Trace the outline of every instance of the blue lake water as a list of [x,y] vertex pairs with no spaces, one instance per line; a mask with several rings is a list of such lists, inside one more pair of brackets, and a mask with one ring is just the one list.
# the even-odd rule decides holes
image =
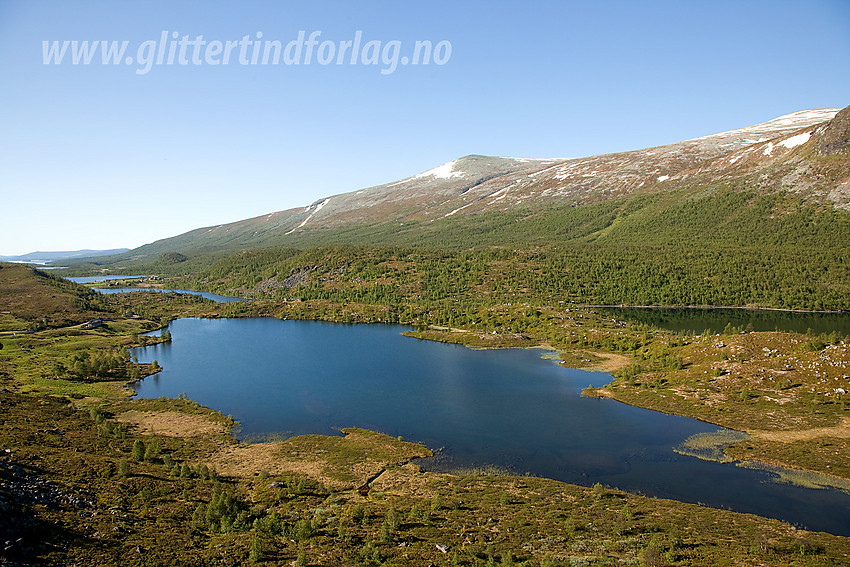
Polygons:
[[143,275],[101,275],[99,276],[71,277],[64,278],[73,282],[82,284],[102,282],[103,281],[134,279],[150,277]]
[[[106,294],[137,292],[144,291],[166,293],[173,292],[192,295],[196,295],[221,303],[240,301],[247,301],[243,298],[224,296],[208,292],[190,290],[174,289],[150,288],[93,288],[95,291]],[[150,277],[143,275],[129,275],[125,276],[113,275],[102,275],[100,276],[72,277],[64,278],[73,282],[83,284],[94,283],[106,281],[145,278]]]
[[149,292],[168,293],[172,292],[182,294],[197,295],[216,302],[221,303],[247,301],[246,299],[242,298],[228,296],[224,296],[208,292],[190,290],[174,289],[152,288],[95,288],[95,291],[105,294],[127,293],[134,292]]
[[268,319],[177,319],[170,326],[173,342],[134,350],[140,361],[157,360],[165,370],[135,385],[140,397],[176,396],[182,393],[241,422],[243,437],[270,434],[338,434],[338,427],[365,427],[441,449],[438,457],[420,462],[428,470],[448,470],[493,464],[510,470],[585,485],[597,482],[635,492],[778,518],[813,529],[850,536],[850,495],[834,490],[814,490],[773,483],[774,474],[681,456],[672,449],[694,433],[717,430],[717,426],[625,405],[613,400],[582,398],[579,391],[588,384],[601,385],[610,381],[610,375],[564,368],[540,356],[545,352],[538,349],[474,350],[459,346],[401,337],[402,326],[350,325]]

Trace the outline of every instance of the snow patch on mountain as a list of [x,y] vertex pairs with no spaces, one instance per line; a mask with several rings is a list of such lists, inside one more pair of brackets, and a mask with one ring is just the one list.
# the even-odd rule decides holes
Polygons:
[[811,136],[811,132],[807,132],[791,137],[778,144],[790,149],[803,144],[809,140]]
[[464,209],[465,209],[473,204],[474,203],[469,203],[467,204],[455,209],[442,217],[443,218],[445,218],[451,216]]
[[446,179],[457,177],[462,177],[466,174],[462,171],[454,171],[454,167],[457,161],[457,159],[449,162],[415,176],[411,179],[419,179],[430,176],[435,178]]
[[[687,141],[708,140],[715,140],[745,135],[753,136],[757,138],[753,143],[758,143],[767,139],[761,139],[763,134],[778,134],[781,129],[787,131],[805,127],[815,123],[830,121],[841,109],[813,109],[811,110],[800,111],[781,116],[764,123],[733,130],[700,137]],[[743,142],[751,142],[751,138],[745,138]]]
[[[286,234],[290,234],[301,228],[318,212],[329,202],[331,198],[329,197],[317,205],[314,211],[296,227],[286,233]],[[314,205],[309,205],[304,211],[309,210]]]

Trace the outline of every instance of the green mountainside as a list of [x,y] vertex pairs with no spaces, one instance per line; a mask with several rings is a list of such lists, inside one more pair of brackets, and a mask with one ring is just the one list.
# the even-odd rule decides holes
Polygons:
[[[546,249],[546,256],[570,264],[574,278],[586,280],[599,264],[621,283],[580,281],[569,293],[578,301],[622,303],[722,304],[806,308],[848,308],[846,243],[850,241],[850,152],[848,148],[850,107],[841,111],[801,111],[764,124],[657,148],[574,160],[526,160],[469,156],[396,183],[330,197],[310,206],[214,227],[202,228],[117,255],[69,262],[76,273],[105,269],[179,275],[195,273],[239,251],[267,248],[307,250],[322,245],[397,246],[441,250]],[[752,291],[752,279],[783,286],[781,297]],[[637,277],[654,283],[656,291],[647,295],[626,282]]]
[[[759,125],[656,148],[577,159],[557,160],[530,160],[468,156],[421,174],[390,184],[332,196],[306,207],[277,212],[224,225],[201,228],[120,254],[96,260],[100,265],[155,261],[162,253],[175,252],[186,256],[272,246],[306,247],[328,242],[365,244],[419,244],[460,247],[513,243],[556,242],[594,236],[614,222],[614,210],[618,222],[638,213],[663,215],[683,207],[693,215],[703,215],[703,219],[682,218],[681,223],[699,219],[713,224],[686,223],[682,230],[713,230],[719,228],[744,231],[741,240],[770,230],[753,224],[776,215],[797,214],[799,206],[792,200],[781,210],[762,209],[738,212],[741,223],[727,224],[724,218],[709,218],[716,203],[710,198],[733,191],[757,195],[791,195],[808,204],[844,211],[850,210],[850,154],[844,141],[850,108],[840,111],[802,111]],[[637,240],[643,240],[654,228],[627,224],[621,228]],[[520,220],[523,226],[507,228]],[[628,239],[625,232],[617,238]]]

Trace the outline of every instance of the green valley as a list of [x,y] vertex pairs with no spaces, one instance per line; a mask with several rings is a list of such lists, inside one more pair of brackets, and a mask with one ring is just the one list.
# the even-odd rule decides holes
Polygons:
[[102,293],[30,267],[0,263],[0,525],[9,536],[0,558],[16,564],[228,565],[256,564],[333,565],[848,565],[849,540],[750,515],[627,493],[599,484],[585,488],[540,478],[511,476],[495,469],[424,472],[411,460],[436,450],[363,429],[346,429],[344,438],[309,435],[251,444],[236,442],[233,419],[186,399],[131,400],[128,385],[159,370],[158,364],[133,361],[128,348],[170,340],[170,335],[148,335],[180,317],[256,317],[408,325],[407,336],[480,348],[543,347],[553,349],[566,367],[611,371],[612,383],[582,393],[712,423],[740,432],[722,439],[690,439],[681,448],[686,454],[753,467],[782,467],[782,481],[848,490],[850,453],[850,350],[847,337],[834,333],[755,332],[730,325],[722,332],[676,332],[616,318],[594,305],[695,306],[827,311],[850,311],[849,109],[797,112],[764,124],[657,148],[570,160],[525,160],[468,156],[392,184],[327,197],[306,207],[197,230],[111,256],[64,260],[59,275],[148,275],[156,278],[112,284],[215,292],[251,300],[219,304],[187,294]]

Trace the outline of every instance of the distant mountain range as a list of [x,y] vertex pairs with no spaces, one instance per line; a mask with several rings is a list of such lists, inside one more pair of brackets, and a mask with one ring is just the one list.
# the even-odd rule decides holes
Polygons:
[[[399,242],[416,243],[419,234],[433,234],[438,226],[458,230],[458,225],[501,214],[526,219],[556,209],[579,209],[608,202],[627,203],[632,199],[666,195],[680,202],[712,194],[720,189],[799,197],[802,201],[832,210],[850,210],[850,109],[819,109],[798,111],[761,124],[658,147],[581,158],[561,159],[530,159],[469,155],[396,182],[326,197],[306,206],[231,223],[201,228],[137,248],[113,259],[120,261],[146,261],[165,253],[195,254],[273,246],[305,246],[329,242],[376,244]],[[626,205],[614,217],[623,219],[630,210]],[[498,236],[491,233],[489,243],[498,243]]]
[[127,248],[116,248],[118,249],[98,250],[93,250],[87,249],[72,251],[38,251],[16,256],[0,256],[0,261],[16,262],[43,263],[66,259],[77,258],[87,258],[120,254],[131,250]]

